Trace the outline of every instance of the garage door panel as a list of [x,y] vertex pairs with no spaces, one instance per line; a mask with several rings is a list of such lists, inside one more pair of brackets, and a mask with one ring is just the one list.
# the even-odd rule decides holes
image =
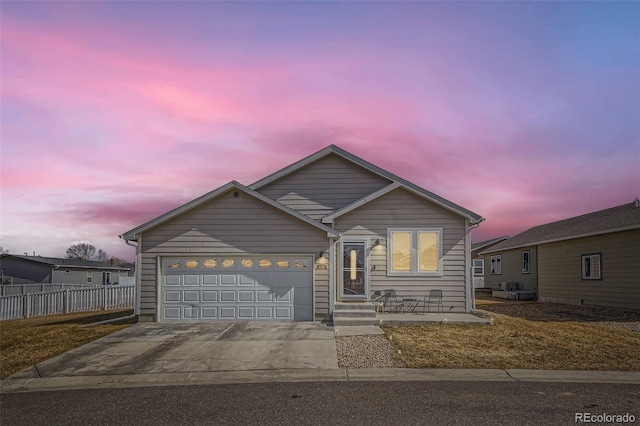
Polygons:
[[220,291],[220,301],[223,302],[235,302],[236,300],[236,291],[234,290],[224,290]]
[[205,302],[217,302],[218,300],[218,292],[216,291],[204,290],[202,293],[202,301]]
[[218,275],[203,275],[203,280],[202,282],[204,286],[217,286],[218,284]]
[[203,257],[168,258],[161,261],[162,268],[161,291],[162,296],[161,320],[179,321],[253,319],[274,320],[312,320],[313,304],[313,262],[311,258],[304,258],[280,256],[269,257],[259,256],[248,256],[226,257],[207,256]]

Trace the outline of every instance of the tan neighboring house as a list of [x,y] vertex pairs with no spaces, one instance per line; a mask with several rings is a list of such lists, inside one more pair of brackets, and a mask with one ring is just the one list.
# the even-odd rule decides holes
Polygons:
[[234,181],[120,235],[127,243],[137,246],[136,274],[139,294],[136,312],[141,320],[162,321],[257,320],[315,320],[330,317],[337,303],[361,303],[371,300],[373,292],[393,289],[402,296],[423,297],[432,289],[441,289],[444,295],[444,309],[453,312],[470,312],[473,308],[470,229],[482,221],[481,216],[378,167],[338,147],[332,145],[247,186]]
[[485,288],[484,275],[485,267],[484,256],[480,255],[480,252],[489,248],[509,238],[508,235],[471,244],[471,254],[473,265],[473,284],[474,288]]
[[543,225],[537,226],[481,252],[485,260],[485,286],[498,289],[502,282],[517,284],[519,288],[538,290],[538,301],[591,305],[640,310],[640,201],[635,202]]

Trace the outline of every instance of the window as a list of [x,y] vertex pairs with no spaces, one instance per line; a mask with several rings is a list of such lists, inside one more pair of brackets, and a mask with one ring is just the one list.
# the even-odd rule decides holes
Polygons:
[[241,261],[241,265],[246,268],[252,268],[254,264],[253,259],[242,259]]
[[185,267],[188,268],[198,268],[198,261],[196,260],[186,260],[185,263]]
[[205,269],[206,268],[216,268],[217,264],[217,263],[216,259],[205,259],[203,263]]
[[493,255],[490,257],[491,267],[491,275],[501,275],[501,255]]
[[87,271],[87,275],[86,282],[88,283],[92,283],[92,271]]
[[277,260],[276,264],[277,268],[289,268],[289,261],[287,260]]
[[484,259],[474,259],[473,262],[473,267],[474,275],[479,276],[483,276],[484,274]]
[[602,278],[601,272],[602,266],[601,254],[589,254],[585,255],[582,255],[582,280],[601,280]]
[[529,260],[530,258],[530,253],[528,250],[522,252],[522,274],[529,274],[530,272],[529,266],[530,264]]
[[223,259],[222,264],[223,268],[229,268],[234,266],[235,264],[235,260],[230,258],[225,258],[227,259]]
[[269,259],[260,259],[258,264],[259,268],[271,268],[272,266],[272,261]]
[[66,275],[70,275],[71,273],[71,271],[69,270],[65,270],[64,273]]
[[389,275],[442,275],[442,230],[439,228],[420,228],[412,229],[396,228],[394,229],[389,229],[388,238],[390,245],[388,252]]

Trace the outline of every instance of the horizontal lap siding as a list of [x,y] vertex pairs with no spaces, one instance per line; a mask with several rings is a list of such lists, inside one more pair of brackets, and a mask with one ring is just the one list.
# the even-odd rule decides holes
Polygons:
[[311,164],[258,190],[261,193],[316,220],[336,210],[386,186],[392,182],[334,155],[330,155]]
[[[465,284],[466,280],[465,251],[465,219],[449,211],[401,189],[397,189],[365,205],[336,219],[336,228],[344,237],[355,236],[369,237],[371,240],[380,239],[380,246],[372,248],[370,254],[370,289],[373,291],[394,288],[399,295],[423,297],[432,289],[443,289],[445,311],[452,307],[452,311],[461,312],[465,311]],[[429,227],[442,228],[443,244],[443,277],[409,277],[387,276],[387,230],[394,227]]]
[[[640,230],[628,231],[541,245],[539,249],[539,294],[544,297],[581,301],[585,304],[640,310]],[[582,280],[581,260],[582,254],[602,253],[602,280]]]
[[[140,306],[142,315],[157,315],[157,257],[193,254],[224,254],[228,255],[253,254],[311,254],[317,257],[319,252],[328,250],[328,238],[326,233],[241,192],[237,198],[230,191],[205,204],[183,214],[144,233],[142,237],[141,294]],[[315,307],[317,316],[329,313],[329,291],[327,270],[314,270],[315,288]]]
[[[537,290],[538,282],[538,275],[536,270],[537,258],[537,248],[534,246],[488,254],[484,256],[485,264],[485,287],[499,290],[501,282],[509,282],[521,284],[523,290]],[[502,273],[493,275],[491,272],[491,256],[501,255]],[[522,272],[522,251],[529,251],[530,255],[529,266],[529,275]]]

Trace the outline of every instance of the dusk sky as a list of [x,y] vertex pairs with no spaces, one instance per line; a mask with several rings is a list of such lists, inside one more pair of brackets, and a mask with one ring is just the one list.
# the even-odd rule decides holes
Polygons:
[[152,2],[1,2],[1,245],[12,253],[62,257],[71,244],[85,241],[131,261],[135,253],[117,235],[234,179],[247,185],[332,143],[487,218],[473,233],[473,241],[516,234],[532,226],[630,202],[640,194],[640,2]]

